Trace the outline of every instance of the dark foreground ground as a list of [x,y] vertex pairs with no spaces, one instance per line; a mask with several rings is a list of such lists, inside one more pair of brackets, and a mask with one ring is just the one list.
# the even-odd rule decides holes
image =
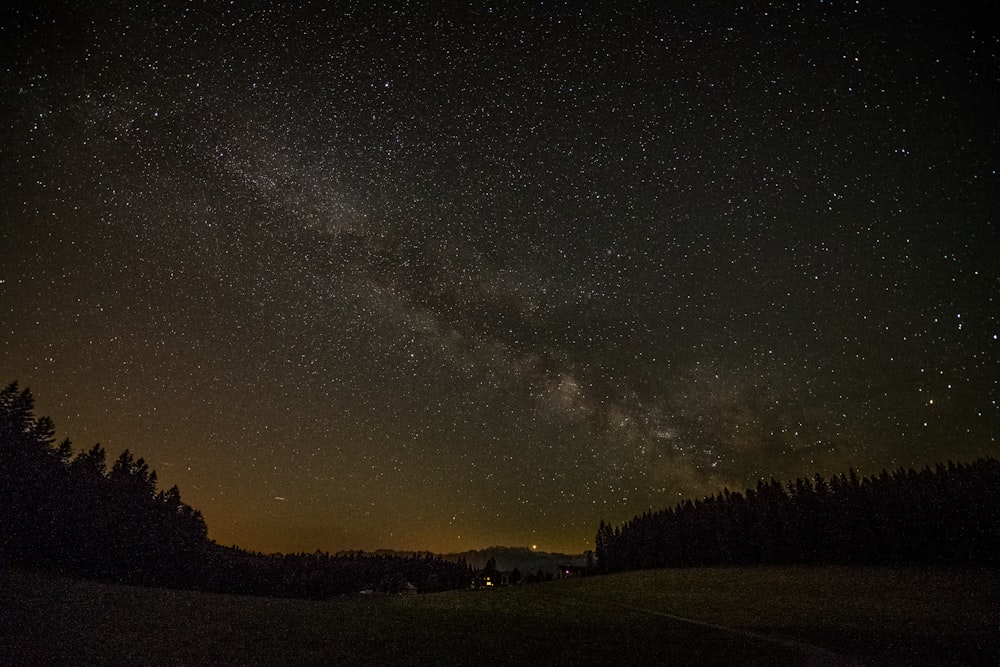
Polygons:
[[400,597],[363,596],[318,602],[217,595],[100,584],[21,571],[4,572],[0,594],[0,664],[41,666],[53,664],[206,665],[767,665],[997,664],[1000,642],[1000,573],[974,570],[823,568],[782,568],[662,570],[561,581],[497,590]]

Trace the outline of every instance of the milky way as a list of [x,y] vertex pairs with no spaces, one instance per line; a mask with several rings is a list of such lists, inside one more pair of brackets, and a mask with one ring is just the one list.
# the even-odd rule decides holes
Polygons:
[[303,8],[242,3],[84,3],[3,9],[0,273],[0,372],[34,391],[38,406],[79,449],[101,441],[113,456],[128,446],[204,513],[214,540],[260,550],[423,549],[442,551],[509,543],[576,552],[590,548],[597,523],[758,480],[996,456],[1000,419],[1000,238],[998,214],[1000,43],[983,7],[893,10],[841,2],[603,8],[574,3],[474,3],[444,11],[428,4],[321,3]]

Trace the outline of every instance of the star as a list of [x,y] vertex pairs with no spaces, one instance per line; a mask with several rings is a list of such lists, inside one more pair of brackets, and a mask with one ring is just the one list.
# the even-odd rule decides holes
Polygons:
[[997,47],[978,8],[909,8],[905,20],[885,8],[828,4],[768,9],[681,7],[510,7],[467,13],[375,4],[355,13],[313,5],[116,7],[83,3],[70,16],[55,7],[13,8],[2,22],[10,56],[0,77],[3,98],[0,200],[0,369],[35,394],[38,406],[80,452],[101,441],[111,459],[128,447],[204,514],[212,539],[264,552],[394,548],[438,551],[511,543],[575,553],[592,548],[596,525],[773,477],[789,479],[997,455],[997,238],[993,228],[998,128],[981,110],[998,106]]

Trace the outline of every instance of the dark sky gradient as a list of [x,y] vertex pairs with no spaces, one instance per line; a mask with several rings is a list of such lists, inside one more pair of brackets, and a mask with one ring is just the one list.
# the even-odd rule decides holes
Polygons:
[[43,413],[80,449],[101,441],[113,456],[129,446],[205,515],[213,539],[267,551],[397,548],[449,551],[502,543],[576,552],[591,547],[596,525],[722,488],[856,468],[859,472],[1000,454],[1000,205],[1000,42],[984,3],[941,3],[938,9],[887,10],[869,2],[733,3],[522,3],[418,4],[320,3],[304,10],[260,3],[100,2],[22,4],[2,11],[0,101],[0,380],[30,386]]

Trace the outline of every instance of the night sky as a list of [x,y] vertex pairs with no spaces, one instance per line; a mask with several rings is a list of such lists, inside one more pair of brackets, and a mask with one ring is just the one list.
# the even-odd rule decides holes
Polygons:
[[505,544],[576,553],[592,547],[597,525],[708,493],[854,468],[861,473],[1000,454],[1000,40],[984,3],[940,3],[937,9],[816,1],[793,3],[446,3],[319,3],[306,9],[246,2],[36,2],[0,10],[0,382],[20,381],[78,450],[102,442],[112,459],[128,446],[205,515],[213,540],[257,550],[425,549],[443,552]]

